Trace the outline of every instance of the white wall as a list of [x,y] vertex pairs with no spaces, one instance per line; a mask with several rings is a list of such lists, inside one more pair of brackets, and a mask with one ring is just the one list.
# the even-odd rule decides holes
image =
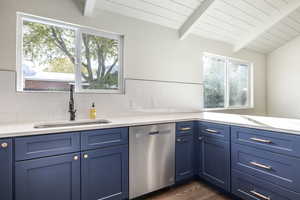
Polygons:
[[[239,111],[245,114],[265,114],[265,81],[266,60],[264,55],[244,50],[234,55],[231,46],[223,43],[209,40],[196,36],[190,36],[182,41],[178,39],[177,31],[157,25],[103,11],[90,18],[84,17],[73,0],[11,0],[7,1],[0,1],[0,70],[16,71],[16,12],[18,11],[68,22],[125,34],[125,79],[146,79],[167,81],[171,83],[126,80],[126,95],[104,95],[99,94],[77,95],[77,103],[80,104],[79,115],[82,118],[86,117],[86,113],[89,105],[92,101],[96,102],[99,113],[110,115],[131,112],[138,109],[151,109],[173,111],[201,111],[202,99],[202,53],[206,52],[235,57],[248,60],[254,63],[255,93],[255,109]],[[1,96],[0,113],[0,122],[15,120],[21,121],[30,120],[64,119],[66,116],[67,94],[55,93],[20,93],[16,94],[14,87],[14,73],[1,72],[0,77],[0,92]],[[194,83],[192,84],[176,83],[172,81]],[[14,106],[15,101],[18,105]]]
[[268,55],[267,62],[267,81],[267,94],[268,98],[267,103],[267,109],[268,115],[284,117],[296,118],[300,118],[300,88],[299,90],[300,82],[300,37],[298,37]]

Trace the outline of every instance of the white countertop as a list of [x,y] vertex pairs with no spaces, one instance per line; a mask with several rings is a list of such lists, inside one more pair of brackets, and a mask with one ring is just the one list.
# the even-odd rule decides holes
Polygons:
[[87,130],[110,128],[143,125],[160,123],[164,123],[184,121],[190,121],[195,120],[212,122],[246,127],[267,130],[275,131],[293,134],[300,134],[300,120],[295,119],[279,118],[269,117],[255,116],[218,113],[205,112],[201,113],[185,113],[163,114],[146,114],[142,115],[140,114],[132,116],[105,118],[111,122],[111,123],[99,125],[90,125],[54,128],[43,128],[39,129],[33,128],[34,123],[26,123],[10,124],[0,125],[0,138],[24,136],[57,133]]

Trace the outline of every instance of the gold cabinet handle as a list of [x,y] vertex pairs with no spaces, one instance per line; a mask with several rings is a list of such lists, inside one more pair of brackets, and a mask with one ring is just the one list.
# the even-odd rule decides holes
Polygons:
[[175,141],[180,142],[187,142],[188,140],[183,139],[179,138]]
[[254,138],[250,138],[251,140],[262,143],[266,143],[269,144],[273,142],[271,140],[267,140],[253,137]]
[[83,158],[84,157],[86,159],[89,157],[88,154],[84,154]]
[[74,159],[75,161],[79,159],[79,155],[78,157],[77,155],[73,157],[73,161]]
[[265,169],[270,170],[273,168],[270,166],[269,166],[262,164],[252,161],[253,162],[250,162],[251,165]]
[[218,134],[220,132],[212,129],[205,129],[205,131],[209,133]]
[[191,130],[191,127],[184,127],[180,128],[180,131],[186,131]]
[[5,142],[1,144],[2,149],[3,148],[7,148],[8,147],[8,143]]
[[266,196],[259,193],[254,190],[253,190],[249,192],[256,196],[264,200],[271,200],[271,198]]

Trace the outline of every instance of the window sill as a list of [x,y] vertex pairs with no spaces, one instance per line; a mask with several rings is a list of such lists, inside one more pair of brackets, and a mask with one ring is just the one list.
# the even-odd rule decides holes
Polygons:
[[220,111],[225,110],[223,111],[228,110],[241,110],[254,109],[254,106],[248,106],[246,107],[236,107],[222,108],[213,108],[203,109],[203,111]]
[[[105,91],[101,90],[96,91],[86,90],[88,91],[81,90],[83,91],[75,91],[74,94],[118,94],[123,95],[126,93],[122,90],[109,90]],[[67,91],[42,91],[24,90],[16,90],[16,93],[21,93],[19,94],[26,93],[31,93],[36,94],[40,93],[41,94],[68,94],[71,92]]]

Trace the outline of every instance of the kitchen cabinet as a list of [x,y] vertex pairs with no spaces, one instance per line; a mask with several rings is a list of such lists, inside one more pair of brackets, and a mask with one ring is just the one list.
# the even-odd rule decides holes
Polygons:
[[7,200],[12,200],[12,187],[13,189],[12,180],[12,148],[13,150],[12,144],[12,140],[10,139],[1,139],[0,142],[0,199]]
[[194,128],[194,122],[192,121],[182,121],[184,122],[180,122],[176,123],[176,133],[175,154],[175,181],[178,182],[192,178],[194,175],[194,142],[193,138]]
[[272,199],[276,200],[291,199],[300,199],[300,174],[298,173],[300,164],[299,147],[300,143],[300,139],[299,135],[280,133],[281,132],[268,131],[256,129],[232,126],[231,131],[231,168],[233,176],[232,179],[232,192],[239,197],[249,200],[260,198],[261,199]]
[[196,122],[195,126],[194,141],[194,171],[196,176],[202,176],[202,171],[203,173],[202,166],[203,168],[202,150],[203,136],[200,130],[200,122]]
[[124,199],[128,198],[128,145],[124,145],[122,146],[118,146],[82,152],[82,161],[81,159],[82,171],[82,200],[99,200],[97,199],[116,200]]
[[194,173],[194,157],[193,153],[194,153],[193,139],[193,135],[188,135],[190,136],[185,136],[177,137],[176,140],[176,165],[175,170],[176,168],[176,182],[184,180],[193,177]]
[[203,138],[202,149],[202,177],[213,184],[220,187],[227,191],[231,190],[230,189],[230,154],[229,143],[227,142],[215,140],[210,138],[205,137]]
[[198,145],[194,148],[197,150],[196,155],[196,173],[201,177],[211,183],[227,191],[230,191],[230,131],[230,127],[226,125],[215,124],[211,123],[201,122],[198,127],[195,139],[195,144]]
[[270,182],[267,182],[263,180],[259,177],[257,177],[245,174],[235,170],[232,170],[232,193],[236,196],[240,197],[244,200],[296,200],[300,199],[300,194],[289,190],[274,184]]
[[[15,176],[15,200],[93,200],[103,199],[112,200],[128,199],[128,128],[120,128],[118,129],[108,129],[79,132],[15,138],[16,149]],[[12,169],[11,165],[8,169]]]
[[74,200],[80,200],[80,155],[81,154],[77,153],[63,155],[41,158],[31,160],[21,161],[16,163],[15,178],[16,176],[15,187],[16,195],[15,199],[18,200]]

